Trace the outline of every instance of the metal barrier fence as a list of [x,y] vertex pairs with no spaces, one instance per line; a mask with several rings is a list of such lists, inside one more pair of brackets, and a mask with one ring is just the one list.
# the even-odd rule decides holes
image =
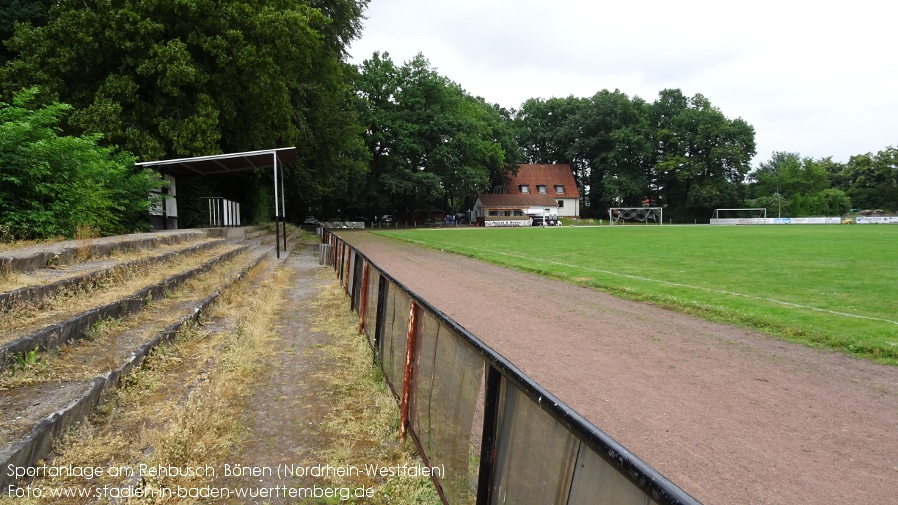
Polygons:
[[331,231],[325,230],[321,236],[330,256],[325,263],[333,266],[359,318],[359,333],[366,335],[400,409],[400,438],[410,434],[426,466],[446,469],[442,476],[436,472],[431,476],[444,503],[481,505],[507,503],[618,505],[623,504],[695,504],[699,503],[598,428],[586,420],[473,335],[389,275]]
[[241,226],[241,218],[240,203],[219,197],[201,197],[201,199],[207,200],[208,212],[208,226],[213,227],[218,227]]

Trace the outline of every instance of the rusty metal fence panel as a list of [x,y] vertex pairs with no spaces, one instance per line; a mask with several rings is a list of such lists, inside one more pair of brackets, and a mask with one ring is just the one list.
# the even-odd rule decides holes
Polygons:
[[503,380],[501,393],[498,434],[496,448],[496,463],[491,503],[567,503],[567,497],[576,457],[577,440],[565,426],[561,425],[516,387]]
[[374,331],[365,331],[366,327],[372,329],[376,327],[377,316],[379,303],[380,280],[381,278],[379,272],[375,269],[369,267],[369,275],[367,285],[363,288],[366,293],[365,309],[363,321],[361,323],[360,332],[366,335],[369,340],[369,345],[373,348],[377,348]]
[[387,294],[384,301],[386,308],[384,320],[384,328],[378,351],[384,374],[396,395],[401,397],[405,364],[406,346],[406,341],[408,334],[410,299],[409,295],[396,287],[394,283],[388,283]]
[[445,468],[445,474],[431,476],[444,504],[468,504],[531,503],[569,505],[662,505],[675,504],[694,505],[698,502],[562,402],[474,336],[390,276],[332,232],[324,230],[321,242],[331,245],[334,257],[333,266],[359,317],[359,332],[365,334],[400,407],[400,437],[410,433],[426,465]]
[[422,450],[427,454],[430,464],[445,468],[446,474],[438,479],[448,503],[468,503],[471,489],[476,484],[477,466],[473,464],[471,440],[483,381],[485,362],[481,355],[466,345],[458,335],[430,314],[424,313],[418,318],[418,323],[409,412],[410,427]]

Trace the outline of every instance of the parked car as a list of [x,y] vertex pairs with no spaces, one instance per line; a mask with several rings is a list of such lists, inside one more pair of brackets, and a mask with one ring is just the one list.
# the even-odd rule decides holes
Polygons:
[[[557,216],[545,216],[545,226],[558,226],[559,222]],[[532,220],[532,226],[542,226],[544,220],[543,216],[533,215],[535,216],[531,216]]]
[[314,225],[318,222],[314,216],[306,216],[304,219],[303,224],[306,225]]
[[383,215],[381,218],[381,222],[384,223],[389,224],[393,222],[393,218],[392,215]]

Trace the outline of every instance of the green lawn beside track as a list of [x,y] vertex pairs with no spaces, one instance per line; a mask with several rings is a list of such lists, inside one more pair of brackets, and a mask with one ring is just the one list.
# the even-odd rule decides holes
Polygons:
[[898,364],[898,225],[773,225],[767,226],[655,226],[416,229],[376,232],[382,235],[592,287],[627,298],[652,302],[672,309],[696,314],[709,319],[752,327],[789,340],[830,347],[892,365]]

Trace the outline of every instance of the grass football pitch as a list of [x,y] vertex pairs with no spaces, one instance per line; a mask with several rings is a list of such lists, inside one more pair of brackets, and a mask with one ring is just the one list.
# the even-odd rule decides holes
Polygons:
[[825,225],[784,225],[780,226],[654,226],[419,229],[379,232],[383,235],[591,287],[620,296],[653,303],[713,320],[755,328],[779,337],[816,346],[824,346],[898,366],[898,225],[829,226]]

